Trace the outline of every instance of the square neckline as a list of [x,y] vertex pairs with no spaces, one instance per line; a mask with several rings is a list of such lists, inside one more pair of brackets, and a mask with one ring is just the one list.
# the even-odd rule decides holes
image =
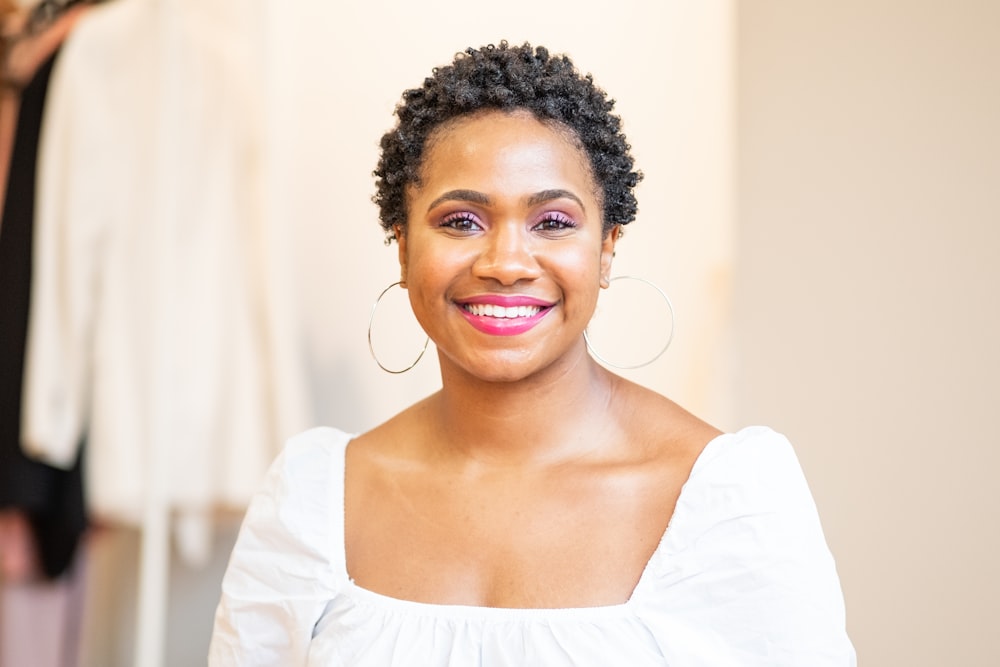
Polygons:
[[499,607],[414,601],[379,593],[357,584],[347,570],[346,557],[346,449],[358,434],[339,433],[344,436],[338,455],[334,457],[337,468],[335,472],[341,483],[341,492],[337,495],[336,515],[340,517],[340,524],[336,536],[336,552],[338,556],[339,575],[343,578],[347,595],[358,604],[394,610],[412,615],[463,619],[476,618],[506,620],[540,617],[550,620],[554,617],[588,618],[630,615],[636,603],[636,599],[652,575],[653,564],[660,560],[673,531],[674,524],[690,483],[710,458],[708,454],[718,449],[723,441],[733,437],[733,433],[723,432],[710,439],[696,458],[678,496],[674,511],[658,541],[656,547],[644,565],[640,576],[626,601],[614,604],[573,607]]

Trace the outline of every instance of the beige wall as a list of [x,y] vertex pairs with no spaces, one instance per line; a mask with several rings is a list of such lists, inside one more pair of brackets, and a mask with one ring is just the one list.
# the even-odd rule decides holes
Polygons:
[[1000,665],[1000,483],[1000,440],[996,428],[1000,350],[1000,2],[746,0],[738,5],[738,229],[736,287],[737,418],[770,423],[791,435],[813,487],[846,592],[850,630],[863,666]]

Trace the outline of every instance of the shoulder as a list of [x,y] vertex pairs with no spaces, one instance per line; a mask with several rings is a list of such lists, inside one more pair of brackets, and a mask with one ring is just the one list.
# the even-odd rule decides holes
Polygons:
[[344,451],[352,435],[333,428],[317,427],[298,434],[287,440],[281,451],[269,468],[261,488],[248,510],[246,522],[262,516],[272,517],[291,527],[304,523],[325,522],[327,513],[332,512],[339,503],[338,495],[343,488]]
[[[323,427],[308,430],[289,439],[270,467],[260,489],[252,500],[245,517],[240,541],[250,540],[255,536],[271,540],[280,535],[286,538],[286,548],[290,550],[309,550],[320,547],[324,536],[329,536],[338,515],[339,495],[343,488],[343,465],[344,449],[351,438],[350,434],[331,428]],[[237,551],[244,545],[238,541]]]
[[338,430],[329,428],[315,428],[290,438],[269,468],[259,489],[252,499],[244,517],[239,537],[233,551],[233,560],[238,562],[244,554],[255,554],[265,545],[270,558],[311,556],[299,562],[323,563],[337,556],[337,534],[343,485],[343,451],[351,436]]
[[781,529],[795,523],[815,534],[820,528],[813,498],[793,447],[785,436],[764,426],[751,426],[736,432],[719,435],[708,443],[696,461],[679,499],[674,527],[676,531],[737,530],[751,522],[765,523],[775,531],[767,537],[769,541],[796,537]]
[[211,650],[210,664],[303,664],[313,629],[328,600],[334,598],[347,579],[342,548],[342,484],[343,452],[351,435],[331,428],[316,428],[290,438],[268,471],[260,491],[254,496],[246,513],[222,583],[222,596],[216,611]]
[[677,486],[687,479],[693,467],[708,445],[722,434],[720,430],[693,414],[668,398],[647,388],[612,374],[611,420],[622,426],[622,440],[633,455],[638,455],[641,460],[656,461],[666,464],[669,478],[674,479],[680,474]]
[[325,467],[321,464],[332,464],[342,456],[347,443],[355,436],[332,427],[316,427],[297,434],[286,441],[272,468],[270,475],[278,474],[282,471],[299,471],[306,473],[308,467]]
[[427,434],[431,418],[431,404],[438,394],[432,394],[397,413],[382,423],[369,430],[351,437],[347,455],[350,467],[356,468],[360,465],[389,466],[405,464],[419,458],[428,438]]
[[709,442],[700,456],[692,472],[691,479],[696,482],[703,476],[706,482],[710,482],[715,478],[738,479],[748,486],[762,485],[766,486],[775,481],[797,484],[804,481],[801,468],[793,447],[787,437],[765,426],[749,426],[738,431],[720,434]]
[[[844,603],[834,559],[827,545],[813,499],[790,441],[770,428],[756,426],[718,436],[705,447],[683,489],[664,539],[651,567],[651,586],[646,592],[651,616],[669,625],[695,615],[708,633],[721,631],[728,639],[719,648],[727,657],[713,664],[822,665],[854,665],[854,651],[846,634]],[[686,610],[682,616],[674,614],[679,607]]]

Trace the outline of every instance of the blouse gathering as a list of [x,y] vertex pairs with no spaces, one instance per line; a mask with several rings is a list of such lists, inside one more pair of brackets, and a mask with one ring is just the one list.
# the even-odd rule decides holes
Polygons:
[[264,486],[251,502],[224,578],[209,657],[212,667],[238,665],[520,667],[528,666],[667,665],[683,667],[843,667],[856,665],[855,653],[845,629],[845,613],[840,584],[807,483],[788,439],[759,425],[716,437],[701,453],[681,493],[668,527],[628,601],[620,605],[565,609],[517,609],[427,604],[388,597],[356,586],[347,574],[344,547],[344,454],[350,435],[332,428],[315,428],[291,439],[269,471]]

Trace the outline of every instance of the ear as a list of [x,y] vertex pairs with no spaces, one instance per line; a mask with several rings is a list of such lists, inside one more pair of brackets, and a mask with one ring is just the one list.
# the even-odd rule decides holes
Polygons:
[[407,259],[406,236],[401,225],[393,225],[394,235],[398,245],[398,259],[400,266],[400,286],[406,289],[407,265]]
[[607,288],[610,283],[610,272],[616,244],[621,232],[621,225],[615,225],[605,237],[602,241],[600,264],[601,269],[600,274],[600,284],[602,288]]

